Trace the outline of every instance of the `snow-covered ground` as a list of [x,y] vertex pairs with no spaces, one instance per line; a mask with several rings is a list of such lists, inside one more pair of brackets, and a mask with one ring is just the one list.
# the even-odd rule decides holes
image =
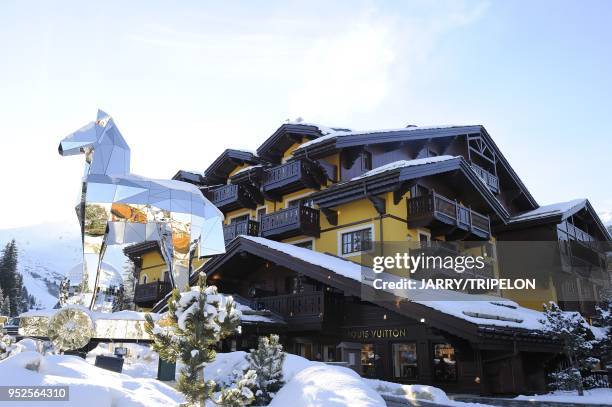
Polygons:
[[515,398],[518,400],[530,400],[545,401],[570,403],[589,404],[612,405],[612,388],[596,388],[598,389],[586,390],[585,389],[584,396],[578,396],[576,391],[556,391],[548,394],[532,396],[526,396],[522,395]]
[[[465,403],[450,400],[442,390],[431,386],[419,385],[404,385],[378,380],[363,379],[352,370],[344,367],[328,365],[321,362],[314,362],[292,354],[286,354],[283,370],[283,377],[285,384],[272,400],[271,407],[340,407],[344,406],[357,407],[363,407],[386,406],[381,394],[387,394],[411,400],[421,400],[439,403],[446,406],[465,407],[483,406],[479,404]],[[248,365],[245,352],[219,353],[216,360],[205,368],[205,378],[214,380],[218,383],[226,384],[233,371],[243,371]]]
[[[71,356],[49,355],[44,357],[36,351],[36,342],[26,338],[15,345],[16,351],[12,356],[0,363],[0,382],[4,385],[70,385],[70,403],[54,402],[54,406],[120,407],[129,406],[165,407],[176,406],[184,402],[184,397],[171,386],[156,380],[158,355],[146,346],[135,344],[125,344],[128,349],[121,375],[93,366],[96,355],[113,355],[115,344],[101,344],[87,355],[86,360]],[[444,391],[435,387],[423,385],[404,385],[383,381],[362,378],[351,369],[308,360],[292,354],[286,354],[283,370],[285,384],[272,400],[271,407],[343,407],[385,407],[383,394],[413,400],[417,405],[419,400],[457,407],[475,407],[484,405],[454,401],[448,398]],[[224,387],[229,385],[235,371],[243,371],[248,365],[245,351],[226,353],[219,353],[215,361],[206,366],[204,374],[207,380],[211,379]],[[575,392],[558,392],[537,396],[518,396],[517,400],[539,400],[603,404],[612,405],[612,389],[597,389],[586,391],[585,397],[578,397]],[[206,407],[219,407],[210,401]],[[23,402],[13,404],[20,407]]]
[[[157,380],[148,378],[137,378],[124,374],[120,374],[101,369],[76,356],[58,355],[48,355],[44,356],[37,352],[27,350],[11,356],[0,362],[0,376],[2,385],[9,386],[39,386],[44,385],[69,386],[69,402],[54,401],[53,406],[122,407],[131,407],[176,406],[184,401],[183,396],[171,387]],[[21,401],[2,403],[3,406],[21,406],[28,404]],[[37,401],[37,405],[44,405]]]

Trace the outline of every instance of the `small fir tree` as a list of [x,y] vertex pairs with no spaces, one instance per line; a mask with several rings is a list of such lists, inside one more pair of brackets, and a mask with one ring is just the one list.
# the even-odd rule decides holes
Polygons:
[[184,368],[180,371],[177,387],[186,397],[189,402],[203,406],[206,400],[210,398],[215,390],[215,383],[211,380],[205,381],[203,369],[206,364],[212,362],[216,355],[213,345],[226,337],[240,332],[240,321],[241,313],[236,307],[232,297],[219,294],[215,286],[205,287],[205,275],[201,274],[199,278],[198,286],[192,287],[190,291],[181,293],[175,288],[168,302],[168,313],[155,323],[150,315],[146,316],[145,330],[154,340],[152,347],[159,354],[162,359],[173,363],[179,360],[184,364]]
[[569,364],[569,368],[551,374],[552,386],[564,390],[577,390],[580,396],[584,395],[584,390],[581,370],[586,370],[598,361],[591,356],[595,342],[593,334],[584,318],[578,312],[563,312],[556,303],[551,302],[548,306],[544,303],[544,309],[545,319],[540,321],[544,326],[544,331],[548,332],[553,338],[558,340],[562,343],[564,352]]
[[256,372],[256,388],[254,404],[260,406],[268,405],[274,396],[284,384],[283,379],[282,369],[285,356],[282,345],[279,342],[279,336],[274,334],[267,337],[260,337],[258,343],[258,348],[255,350],[251,350],[247,357],[250,369]]

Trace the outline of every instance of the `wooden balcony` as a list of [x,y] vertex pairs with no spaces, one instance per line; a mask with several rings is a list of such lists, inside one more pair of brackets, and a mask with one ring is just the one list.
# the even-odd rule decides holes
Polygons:
[[408,198],[407,203],[408,214],[407,215],[408,228],[427,227],[436,235],[443,235],[447,236],[452,240],[472,238],[484,239],[488,240],[491,236],[490,221],[489,217],[472,210],[454,201],[432,191],[430,194],[413,198]]
[[260,236],[267,238],[272,238],[281,239],[301,235],[319,237],[320,231],[320,214],[320,210],[301,205],[292,207],[261,216],[260,229]]
[[259,236],[259,224],[257,221],[249,220],[244,220],[246,221],[234,222],[229,224],[223,227],[224,239],[226,243],[232,240],[236,237],[240,235],[255,236]]
[[221,210],[225,212],[241,208],[255,209],[261,200],[254,191],[243,185],[239,184],[228,184],[207,191],[206,196],[211,202]]
[[301,159],[287,162],[287,163],[266,169],[263,174],[262,189],[265,194],[275,199],[285,194],[306,188],[319,189],[326,181],[326,176],[323,169],[316,164],[308,160]]
[[498,177],[481,167],[471,162],[471,167],[489,188],[493,193],[499,193],[499,181]]
[[266,297],[254,298],[253,301],[258,309],[266,309],[274,312],[282,316],[287,322],[289,331],[301,331],[306,330],[319,329],[326,323],[338,325],[339,319],[342,314],[342,297],[337,294],[324,291],[279,295]]
[[150,307],[162,299],[171,291],[172,287],[170,282],[156,281],[155,282],[143,284],[138,284],[135,286],[134,297],[134,303],[139,306],[144,307]]

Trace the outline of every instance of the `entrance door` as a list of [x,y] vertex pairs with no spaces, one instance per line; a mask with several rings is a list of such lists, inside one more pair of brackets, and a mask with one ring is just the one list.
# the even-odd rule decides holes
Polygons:
[[309,360],[312,360],[312,353],[313,349],[312,348],[312,344],[308,343],[296,343],[297,352],[296,352],[298,355],[303,357]]

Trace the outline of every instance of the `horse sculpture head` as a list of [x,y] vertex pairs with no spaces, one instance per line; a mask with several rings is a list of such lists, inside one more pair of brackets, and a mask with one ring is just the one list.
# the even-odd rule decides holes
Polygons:
[[60,142],[58,149],[59,155],[66,156],[80,154],[85,154],[88,174],[121,175],[130,173],[130,149],[125,140],[115,125],[113,120],[109,115],[99,109],[96,121],[91,122],[72,133]]

